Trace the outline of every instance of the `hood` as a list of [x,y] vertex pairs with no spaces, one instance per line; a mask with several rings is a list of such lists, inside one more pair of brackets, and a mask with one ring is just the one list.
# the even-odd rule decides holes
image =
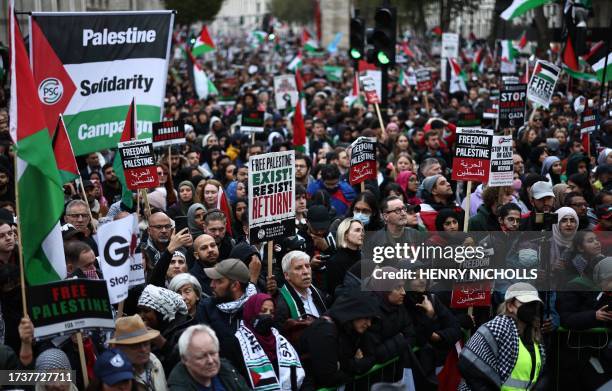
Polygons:
[[328,312],[328,315],[341,324],[344,324],[355,319],[377,317],[379,316],[379,311],[376,298],[372,294],[371,292],[351,291],[351,292],[338,298],[331,308]]
[[602,166],[606,164],[607,157],[611,152],[612,154],[612,148],[604,148],[606,149],[602,150],[598,156],[597,160],[598,166]]
[[576,173],[577,173],[578,168],[578,164],[583,161],[587,164],[587,168],[589,168],[590,164],[589,159],[586,154],[578,153],[576,153],[569,156],[567,162],[566,175],[568,178],[572,175]]
[[259,253],[255,247],[245,242],[240,242],[234,247],[232,249],[230,253],[229,258],[234,258],[239,259],[243,262],[248,265],[249,262],[252,255],[259,255]]

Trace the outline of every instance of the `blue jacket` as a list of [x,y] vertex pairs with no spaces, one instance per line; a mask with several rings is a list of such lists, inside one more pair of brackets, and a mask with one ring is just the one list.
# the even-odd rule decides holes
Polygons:
[[[337,213],[337,216],[343,216],[347,213],[351,203],[356,197],[356,193],[350,184],[344,181],[339,181],[338,188],[335,193],[330,193],[331,200],[331,204],[335,209]],[[317,180],[311,183],[310,183],[307,189],[308,194],[312,197],[318,190],[325,190],[329,192],[325,187],[322,180]]]

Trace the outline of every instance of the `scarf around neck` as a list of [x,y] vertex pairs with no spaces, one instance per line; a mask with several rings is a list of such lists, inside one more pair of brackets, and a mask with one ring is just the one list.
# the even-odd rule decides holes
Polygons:
[[224,313],[233,314],[240,310],[244,304],[249,298],[257,293],[256,287],[250,282],[247,287],[246,292],[238,299],[234,301],[216,304],[217,308]]

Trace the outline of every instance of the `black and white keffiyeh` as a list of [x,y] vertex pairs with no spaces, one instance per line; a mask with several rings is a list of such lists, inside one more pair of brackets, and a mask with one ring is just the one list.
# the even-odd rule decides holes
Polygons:
[[236,313],[240,309],[241,309],[245,302],[253,295],[257,294],[257,290],[254,284],[249,283],[245,292],[239,299],[230,302],[220,303],[216,305],[219,310],[225,313],[232,314]]
[[185,315],[189,312],[184,301],[180,295],[168,289],[149,284],[144,289],[138,301],[138,305],[146,307],[156,311],[162,315],[164,320],[169,321],[173,321],[178,313]]

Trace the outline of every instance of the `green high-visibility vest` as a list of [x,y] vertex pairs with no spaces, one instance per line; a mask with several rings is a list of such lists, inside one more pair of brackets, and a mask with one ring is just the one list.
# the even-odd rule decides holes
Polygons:
[[540,373],[542,364],[540,352],[538,343],[534,343],[535,357],[535,363],[536,367],[533,380],[530,379],[532,365],[532,361],[530,353],[519,337],[519,352],[517,360],[510,376],[504,383],[501,388],[501,391],[509,391],[530,390],[537,381]]

